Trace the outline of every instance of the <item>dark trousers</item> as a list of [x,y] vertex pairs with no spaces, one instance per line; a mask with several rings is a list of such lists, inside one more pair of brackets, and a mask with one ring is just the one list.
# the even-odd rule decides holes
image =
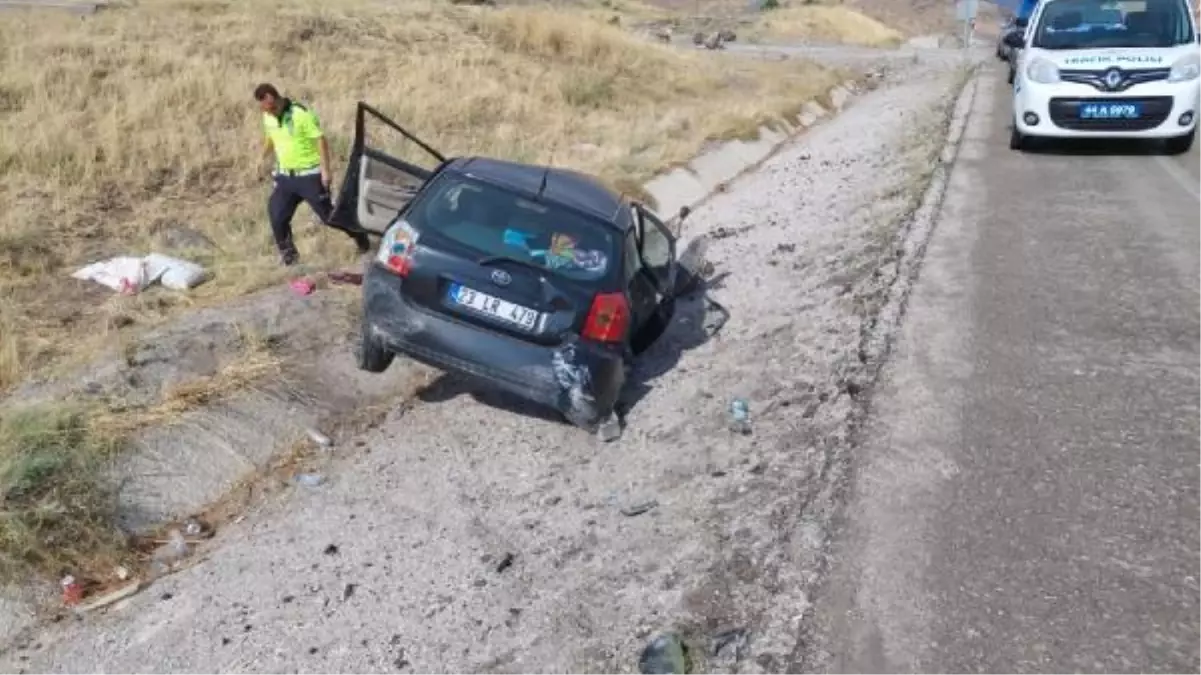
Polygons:
[[[338,229],[342,229],[330,222],[333,206],[330,194],[323,184],[319,174],[296,176],[277,174],[274,177],[274,187],[268,202],[268,211],[274,240],[285,264],[291,264],[297,261],[298,255],[293,239],[292,228],[292,219],[301,202],[307,203],[323,224]],[[359,252],[364,253],[369,250],[369,241],[365,234],[341,230],[348,234],[355,242]]]

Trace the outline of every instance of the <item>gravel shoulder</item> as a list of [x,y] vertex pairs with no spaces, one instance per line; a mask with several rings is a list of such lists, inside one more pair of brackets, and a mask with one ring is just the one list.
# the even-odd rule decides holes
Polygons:
[[[559,422],[507,410],[518,406],[444,376],[366,435],[336,448],[323,485],[285,492],[221,532],[191,566],[85,622],[65,621],[0,656],[5,671],[182,671],[463,672],[632,671],[647,636],[669,628],[685,635],[702,671],[771,672],[788,668],[820,569],[835,497],[826,474],[845,450],[870,363],[860,348],[896,266],[894,239],[921,181],[919,156],[942,145],[941,121],[961,77],[950,64],[915,65],[907,80],[878,89],[705,204],[685,224],[687,236],[708,235],[709,302],[697,296],[681,304],[679,319],[638,369],[643,382],[627,414],[622,440],[605,445]],[[736,436],[726,428],[728,402],[739,395],[749,400],[754,433]]]

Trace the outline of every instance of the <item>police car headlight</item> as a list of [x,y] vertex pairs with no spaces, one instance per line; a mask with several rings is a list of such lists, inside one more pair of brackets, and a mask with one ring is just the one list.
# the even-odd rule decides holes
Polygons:
[[1027,67],[1026,72],[1027,78],[1034,82],[1042,84],[1051,84],[1058,83],[1060,79],[1059,69],[1055,64],[1048,60],[1040,57],[1035,57]]
[[1168,79],[1169,82],[1187,82],[1201,77],[1201,56],[1197,52],[1193,52],[1182,57],[1175,62],[1171,67]]

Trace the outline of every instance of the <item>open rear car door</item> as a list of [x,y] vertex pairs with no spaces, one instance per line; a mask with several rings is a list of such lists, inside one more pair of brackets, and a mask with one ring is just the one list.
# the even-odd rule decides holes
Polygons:
[[[362,230],[378,236],[383,234],[387,227],[447,158],[395,122],[361,100],[356,107],[355,134],[347,167],[331,219],[336,225],[349,230]],[[376,128],[398,132],[400,136],[385,144]]]

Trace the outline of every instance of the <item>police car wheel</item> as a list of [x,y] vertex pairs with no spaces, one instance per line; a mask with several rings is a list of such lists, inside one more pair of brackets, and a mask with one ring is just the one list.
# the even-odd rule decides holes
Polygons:
[[1011,128],[1011,134],[1009,140],[1009,148],[1012,150],[1023,151],[1027,149],[1028,145],[1028,141],[1026,137],[1018,131],[1015,123]]
[[1164,147],[1167,154],[1172,155],[1179,155],[1187,153],[1191,148],[1193,144],[1196,134],[1195,130],[1187,134],[1168,139],[1164,143]]

